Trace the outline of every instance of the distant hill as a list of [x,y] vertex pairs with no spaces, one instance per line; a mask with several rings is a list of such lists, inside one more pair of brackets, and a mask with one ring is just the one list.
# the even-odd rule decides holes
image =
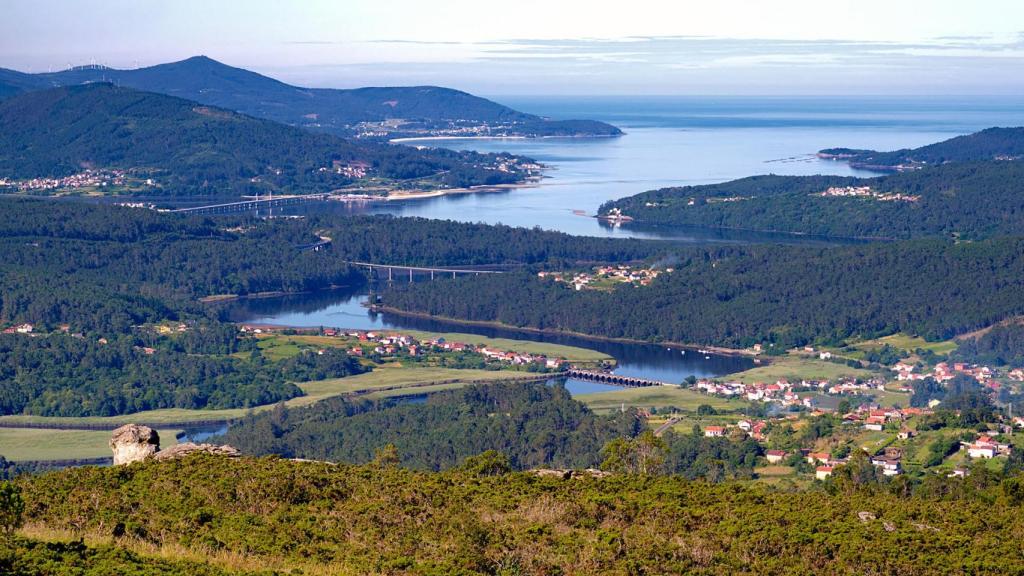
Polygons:
[[142,181],[149,179],[163,194],[233,196],[274,190],[292,193],[329,191],[352,182],[356,177],[372,177],[379,183],[424,178],[437,188],[513,182],[524,177],[506,157],[444,150],[419,150],[405,146],[348,140],[327,134],[313,132],[174,97],[98,83],[24,93],[0,102],[0,178],[15,179],[68,176],[87,170],[128,170]]
[[759,230],[841,237],[908,238],[956,235],[963,238],[979,238],[1018,234],[1024,227],[1024,161],[982,161],[941,164],[923,169],[870,178],[831,176],[756,176],[719,184],[668,188],[649,191],[607,203],[598,212],[605,215],[615,209],[639,223]]
[[926,166],[955,162],[963,162],[993,160],[1014,160],[1024,158],[1024,127],[998,128],[987,129],[976,133],[961,136],[915,149],[905,149],[888,152],[843,148],[832,148],[819,151],[819,157],[848,161],[853,167],[878,170],[900,170],[919,169]]
[[182,61],[132,70],[121,70],[95,66],[79,67],[55,73],[29,74],[0,69],[0,98],[26,91],[93,82],[110,82],[120,86],[175,96],[288,124],[323,130],[337,135],[382,138],[449,135],[480,136],[612,136],[622,134],[618,128],[601,122],[586,120],[551,120],[519,112],[486,99],[456,90],[433,86],[364,88],[345,90],[295,87],[250,71],[229,66],[203,56],[197,56]]

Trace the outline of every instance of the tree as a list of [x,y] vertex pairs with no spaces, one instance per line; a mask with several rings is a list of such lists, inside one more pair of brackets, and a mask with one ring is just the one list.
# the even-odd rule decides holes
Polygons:
[[0,531],[3,535],[6,543],[9,545],[13,539],[15,533],[23,524],[23,514],[25,506],[19,488],[9,481],[3,481],[0,485]]
[[394,444],[388,443],[375,451],[374,464],[383,467],[393,467],[399,465],[400,459],[397,448]]
[[602,469],[615,472],[645,475],[656,474],[663,470],[667,448],[665,442],[648,430],[633,439],[619,438],[611,441],[602,449],[605,459],[601,464]]
[[508,457],[504,454],[495,450],[488,450],[480,454],[466,458],[462,466],[463,470],[478,476],[493,476],[505,474],[511,471],[512,468]]

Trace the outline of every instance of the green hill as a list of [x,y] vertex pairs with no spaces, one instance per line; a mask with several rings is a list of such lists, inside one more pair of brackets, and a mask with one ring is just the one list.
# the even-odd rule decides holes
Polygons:
[[943,163],[923,169],[870,178],[827,176],[756,176],[719,184],[669,188],[649,191],[607,203],[599,209],[604,215],[615,208],[641,223],[761,230],[840,237],[907,238],[956,235],[963,238],[982,238],[1019,233],[1024,227],[1024,161],[988,161]]
[[[133,70],[122,70],[93,66],[79,67],[55,73],[29,74],[0,69],[0,98],[22,91],[95,82],[111,82],[121,86],[176,96],[274,121],[321,130],[343,136],[375,134],[385,138],[447,134],[543,136],[611,136],[622,134],[618,129],[605,123],[587,120],[552,120],[516,111],[486,99],[456,90],[433,86],[393,87],[373,87],[345,90],[296,87],[244,69],[228,66],[203,55],[181,61]],[[366,126],[361,124],[383,122],[389,125]]]
[[68,176],[89,169],[129,169],[137,180],[154,180],[143,192],[178,195],[233,196],[273,191],[292,193],[327,192],[354,181],[342,168],[354,165],[366,170],[366,176],[393,181],[424,178],[437,187],[505,183],[520,180],[525,174],[497,169],[503,157],[441,150],[418,150],[408,147],[352,141],[321,133],[315,133],[174,97],[99,83],[24,93],[0,103],[0,178],[19,179]]
[[820,157],[847,161],[854,167],[878,170],[899,170],[912,169],[953,162],[963,162],[1004,159],[1020,159],[1024,154],[1024,127],[1001,128],[995,127],[972,134],[960,136],[937,143],[913,149],[904,149],[887,152],[841,148],[824,149],[819,152]]

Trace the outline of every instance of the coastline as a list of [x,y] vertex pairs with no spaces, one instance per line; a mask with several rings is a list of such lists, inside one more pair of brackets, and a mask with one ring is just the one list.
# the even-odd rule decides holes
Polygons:
[[749,350],[671,341],[662,341],[654,342],[628,338],[602,336],[566,330],[541,329],[530,327],[521,327],[494,321],[477,321],[438,316],[420,312],[411,312],[387,306],[373,305],[371,309],[377,312],[383,312],[407,317],[437,320],[463,325],[496,328],[527,333],[569,336],[598,341],[633,344],[668,346],[690,350],[704,350],[726,356],[754,358],[759,356]]
[[487,185],[482,185],[460,188],[443,189],[426,191],[396,192],[391,192],[386,196],[376,201],[397,201],[439,197],[448,195],[499,192],[535,187],[539,185],[540,178],[531,178],[519,183]]
[[388,143],[404,143],[418,141],[472,140],[528,140],[551,139],[573,139],[596,138],[615,138],[620,137],[626,134],[624,131],[618,134],[600,134],[578,135],[552,135],[530,136],[519,135],[499,136],[435,136],[403,137],[388,139]]

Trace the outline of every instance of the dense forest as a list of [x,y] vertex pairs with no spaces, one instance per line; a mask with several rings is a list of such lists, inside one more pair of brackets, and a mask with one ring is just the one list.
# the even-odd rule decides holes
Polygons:
[[203,56],[197,56],[182,61],[131,70],[120,70],[103,67],[85,66],[52,73],[30,74],[0,69],[0,99],[23,92],[61,86],[100,82],[113,82],[120,86],[176,96],[262,118],[345,136],[356,134],[361,123],[403,120],[401,124],[374,128],[387,130],[387,137],[396,137],[415,128],[437,129],[487,125],[510,135],[537,136],[612,136],[622,134],[617,128],[602,122],[587,120],[552,120],[520,112],[486,99],[460,91],[436,86],[380,87],[345,89],[306,88],[289,85],[248,70],[232,67]]
[[973,243],[927,240],[826,248],[785,246],[759,246],[702,249],[680,252],[672,273],[663,275],[648,287],[623,285],[611,291],[587,290],[575,291],[564,284],[526,274],[451,279],[428,284],[398,285],[384,294],[385,305],[396,309],[467,320],[500,322],[511,326],[580,332],[600,336],[743,347],[758,343],[775,343],[787,346],[816,342],[838,342],[852,336],[873,337],[901,331],[939,340],[995,323],[1024,310],[1020,295],[1024,287],[1024,239],[1000,239]]
[[156,185],[140,189],[147,195],[195,195],[228,197],[272,192],[303,193],[328,192],[353,181],[336,168],[358,162],[369,166],[369,175],[398,180],[436,176],[437,184],[453,187],[516,182],[527,176],[514,170],[497,170],[498,156],[435,149],[421,150],[404,146],[359,142],[279,124],[169,96],[98,83],[26,93],[0,102],[0,178],[19,179],[68,176],[88,168],[129,170],[141,180],[152,179]]
[[873,169],[896,169],[897,166],[912,167],[958,162],[966,162],[1005,159],[1019,159],[1024,156],[1024,127],[1004,128],[995,127],[971,134],[956,137],[940,142],[913,149],[907,149],[885,152],[844,148],[833,148],[821,150],[820,155],[846,161],[855,167],[865,167]]
[[[27,536],[16,537],[0,571],[34,574],[129,573],[269,573],[516,574],[919,574],[1018,574],[1024,571],[1020,539],[1012,536],[1024,530],[1024,483],[1019,476],[975,467],[966,479],[931,475],[915,484],[904,476],[881,484],[867,457],[858,456],[817,488],[793,492],[739,482],[715,484],[672,476],[616,474],[606,478],[575,477],[570,480],[472,467],[440,473],[419,472],[379,463],[361,466],[289,461],[275,457],[232,459],[199,456],[179,461],[142,463],[124,467],[84,467],[17,480]],[[37,534],[53,539],[55,533],[85,536],[89,546],[64,542],[44,545],[30,538]]]
[[506,455],[514,469],[546,467],[577,468],[597,467],[601,462],[600,448],[614,437],[638,435],[642,424],[633,411],[608,417],[595,415],[581,403],[572,399],[564,387],[539,384],[500,384],[496,383],[429,395],[424,403],[352,401],[342,398],[329,399],[308,407],[287,409],[282,406],[270,412],[251,416],[233,426],[222,440],[248,454],[283,456],[366,464],[387,444],[395,445],[401,465],[414,469],[439,470],[454,468],[468,457],[490,450],[496,450]]
[[[826,176],[757,176],[719,184],[654,190],[605,204],[599,210],[603,214],[614,208],[642,223],[751,229],[839,237],[908,238],[955,235],[959,237],[977,239],[1018,233],[1024,226],[1024,162],[991,161],[950,164],[874,178]],[[866,186],[879,196],[821,196],[829,187]],[[898,194],[917,200],[883,199]]]
[[[340,350],[327,350],[323,355],[303,354],[274,363],[263,360],[257,353],[248,359],[203,354],[189,346],[187,336],[179,351],[170,343],[158,349],[139,346],[140,339],[130,336],[98,340],[61,334],[32,338],[17,334],[2,334],[0,338],[0,414],[31,414],[45,416],[108,416],[164,408],[207,409],[246,407],[268,404],[302,395],[301,390],[293,383],[358,374],[367,370]],[[232,336],[237,342],[237,330],[230,326]],[[190,332],[200,332],[204,327],[195,326]]]
[[[606,460],[605,446],[614,439],[636,437],[644,427],[633,410],[605,417],[594,414],[583,404],[573,399],[562,385],[516,383],[479,386],[429,395],[424,403],[351,401],[343,398],[329,399],[309,407],[288,409],[281,405],[273,411],[250,416],[233,426],[222,440],[248,454],[281,456],[356,463],[372,462],[385,447],[393,445],[399,462],[405,467],[434,471],[454,468],[476,454],[494,450],[506,456],[510,470],[550,467],[579,468],[598,467]],[[728,478],[751,477],[760,448],[754,441],[732,442],[723,438],[670,434],[665,436],[666,453],[658,468],[691,478],[705,478],[717,481]]]
[[973,363],[1019,367],[1024,365],[1024,325],[1018,321],[996,325],[982,334],[974,337],[966,337],[959,341],[958,347],[953,353],[953,358]]

